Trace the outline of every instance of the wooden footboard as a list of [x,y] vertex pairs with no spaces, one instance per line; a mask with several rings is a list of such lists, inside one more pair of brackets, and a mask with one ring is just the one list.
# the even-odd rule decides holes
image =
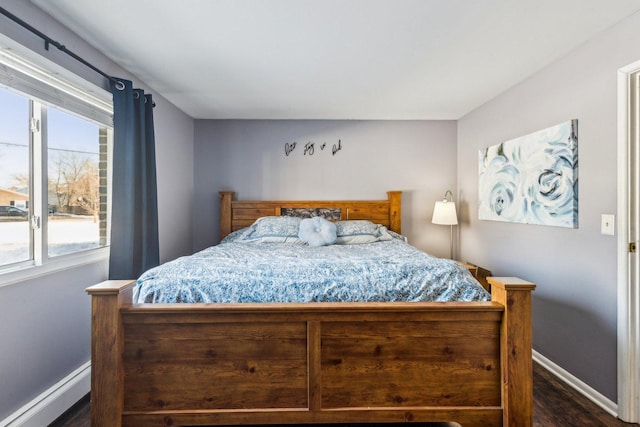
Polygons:
[[146,427],[213,425],[454,421],[466,426],[530,426],[532,422],[531,295],[535,285],[516,278],[488,278],[492,286],[492,302],[436,303],[317,303],[295,304],[131,304],[132,281],[108,281],[87,290],[92,297],[92,388],[91,395],[92,427],[142,426]]

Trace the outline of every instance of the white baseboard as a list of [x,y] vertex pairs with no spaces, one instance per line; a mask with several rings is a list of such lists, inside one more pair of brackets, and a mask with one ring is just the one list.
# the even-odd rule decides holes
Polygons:
[[607,412],[615,417],[618,417],[618,409],[617,404],[606,397],[576,377],[533,349],[533,360],[535,361],[552,373],[568,385],[580,393]]
[[47,426],[77,402],[90,391],[90,378],[91,366],[90,361],[88,361],[37,397],[23,406],[7,418],[0,421],[0,427],[38,427]]

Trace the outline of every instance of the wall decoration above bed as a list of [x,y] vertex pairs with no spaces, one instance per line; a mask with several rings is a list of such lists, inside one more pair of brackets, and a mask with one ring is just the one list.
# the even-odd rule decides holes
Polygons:
[[[330,152],[334,156],[342,150],[342,143],[340,139],[330,147],[325,140],[323,143],[318,143],[311,141],[307,142],[302,148],[301,153],[305,156],[312,156],[315,154],[323,152]],[[285,143],[284,148],[285,155],[288,157],[298,146],[298,142],[293,142],[291,143]]]
[[479,219],[574,228],[578,226],[578,119],[574,119],[536,132],[479,150]]

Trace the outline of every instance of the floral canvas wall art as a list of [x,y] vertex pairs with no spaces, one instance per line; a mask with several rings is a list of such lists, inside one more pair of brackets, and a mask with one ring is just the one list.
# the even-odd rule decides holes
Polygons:
[[479,219],[574,228],[578,228],[578,120],[574,119],[543,130],[479,150]]

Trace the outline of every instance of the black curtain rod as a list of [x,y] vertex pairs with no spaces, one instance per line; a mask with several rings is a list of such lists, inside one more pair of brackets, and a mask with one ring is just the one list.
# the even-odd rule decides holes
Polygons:
[[65,46],[49,37],[37,29],[0,6],[0,13],[2,14],[21,26],[44,40],[45,44],[44,43],[45,50],[49,51],[50,44],[52,45],[62,52],[66,54],[104,77],[111,82],[121,85],[123,85],[123,83],[114,78],[65,47]]

